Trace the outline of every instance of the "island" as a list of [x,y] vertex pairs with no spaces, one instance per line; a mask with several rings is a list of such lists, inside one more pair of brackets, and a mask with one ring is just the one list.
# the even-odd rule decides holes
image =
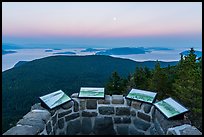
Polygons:
[[122,47],[120,48],[116,48],[108,49],[104,51],[97,52],[96,55],[122,55],[137,54],[145,54],[147,52],[152,52],[148,50],[147,50],[143,47],[136,47],[138,48],[130,47]]
[[57,48],[53,48],[53,50],[62,50],[58,48]]
[[10,51],[2,50],[2,55],[15,53],[18,51]]
[[53,52],[53,50],[45,50],[45,52]]
[[67,51],[69,52],[64,52],[52,53],[55,54],[66,54],[75,55],[77,53],[73,52],[71,52]]

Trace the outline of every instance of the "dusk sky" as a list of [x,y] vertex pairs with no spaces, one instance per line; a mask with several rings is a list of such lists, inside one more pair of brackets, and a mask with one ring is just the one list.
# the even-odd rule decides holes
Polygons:
[[10,43],[17,44],[29,47],[30,46],[41,47],[46,45],[51,47],[52,46],[61,45],[62,48],[77,47],[128,47],[140,47],[138,46],[149,47],[195,47],[202,48],[202,2],[190,2],[182,3],[176,2],[172,3],[164,2],[165,3],[157,2],[129,2],[125,3],[121,2],[85,2],[87,3],[79,2],[58,2],[60,3],[54,2],[47,3],[41,2],[21,2],[17,3],[13,2],[2,2],[2,35],[3,43]]

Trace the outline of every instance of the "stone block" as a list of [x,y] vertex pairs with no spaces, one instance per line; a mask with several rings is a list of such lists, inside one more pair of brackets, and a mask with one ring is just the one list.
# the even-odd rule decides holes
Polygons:
[[113,122],[112,117],[97,117],[95,118],[94,131],[93,129],[94,134],[101,135],[115,135],[116,133],[113,126]]
[[24,125],[22,126],[17,126],[13,127],[4,133],[3,135],[37,135],[39,133],[38,130],[39,132],[38,128],[30,126]]
[[140,119],[137,119],[137,118],[133,120],[133,122],[136,128],[141,130],[145,131],[152,125],[148,122],[146,122]]
[[98,100],[98,104],[110,104],[111,96],[109,95],[105,95],[105,99],[100,99]]
[[98,115],[99,114],[95,111],[85,110],[82,111],[82,116],[85,117],[94,117]]
[[80,119],[74,119],[76,120],[72,120],[67,123],[67,135],[75,135],[81,132],[81,124]]
[[86,102],[86,108],[89,109],[96,109],[97,107],[97,100],[95,99],[87,99]]
[[67,121],[75,119],[79,117],[79,112],[75,113],[73,113],[69,115],[65,116],[65,120],[67,123]]
[[129,126],[125,124],[126,125],[121,124],[116,126],[117,132],[119,135],[128,135]]
[[132,107],[139,110],[140,108],[141,110],[141,105],[142,103],[138,101],[134,101],[134,99],[131,104]]
[[105,115],[109,115],[114,114],[114,107],[106,106],[100,106],[102,107],[98,107],[98,110],[100,114]]
[[143,107],[144,105],[143,109],[145,113],[149,113],[151,109],[152,105],[151,104],[143,103]]
[[64,117],[64,116],[69,114],[73,111],[70,109],[69,110],[63,111],[58,113],[58,118]]
[[114,123],[118,124],[122,123],[122,118],[120,117],[114,117]]
[[63,129],[65,124],[64,121],[65,123],[64,118],[60,118],[59,120],[58,118],[58,127],[59,129]]
[[73,99],[74,103],[74,112],[78,112],[79,110],[79,104],[77,100],[75,99]]
[[124,104],[124,100],[123,95],[112,95],[112,104]]
[[80,99],[80,110],[84,110],[85,108],[85,99]]
[[142,119],[146,121],[150,122],[151,118],[149,115],[142,112],[138,111],[137,116]]
[[70,101],[62,105],[62,108],[65,109],[69,109],[73,106],[74,102],[72,101]]
[[43,131],[44,129],[45,122],[44,124],[43,120],[39,120],[33,119],[34,120],[30,119],[22,119],[18,121],[17,124],[24,125],[33,126],[31,127],[35,127],[39,130],[37,132],[39,133]]
[[144,135],[144,132],[142,131],[140,131],[137,129],[132,125],[129,126],[129,132],[128,130],[129,135]]
[[83,134],[90,134],[92,131],[92,123],[90,118],[86,117],[85,117],[83,118],[82,119],[81,133]]
[[71,96],[71,98],[77,98],[78,97],[78,93],[73,93]]
[[51,121],[49,121],[46,125],[46,130],[49,135],[52,130]]
[[25,119],[29,119],[32,120],[30,119],[35,120],[33,119],[38,120],[43,120],[45,124],[49,119],[50,119],[51,115],[47,110],[33,110],[31,111],[24,116],[23,118]]
[[116,115],[130,115],[130,108],[128,107],[116,107]]
[[54,126],[56,124],[57,120],[57,115],[56,113],[53,117],[52,115],[52,125]]
[[202,135],[202,133],[196,128],[188,124],[183,124],[185,125],[178,126],[171,128],[170,127],[167,131],[167,135]]
[[131,116],[135,117],[136,116],[136,112],[133,110],[130,111]]
[[123,117],[122,122],[123,123],[131,123],[131,118],[129,117]]

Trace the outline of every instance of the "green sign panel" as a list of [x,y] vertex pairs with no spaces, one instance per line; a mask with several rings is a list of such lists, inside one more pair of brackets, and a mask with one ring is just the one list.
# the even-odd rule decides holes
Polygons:
[[61,90],[54,92],[40,97],[40,100],[47,106],[51,109],[52,109],[62,104],[71,100],[71,98],[65,94],[62,90]]
[[89,87],[81,87],[80,92],[78,97],[85,98],[104,98],[105,94],[104,93],[104,88]]
[[126,97],[127,98],[141,101],[149,103],[153,103],[157,94],[158,93],[142,90],[136,89],[132,89]]
[[188,111],[188,109],[187,109],[177,102],[171,98],[170,97],[164,100],[159,101],[159,102],[153,104],[167,117],[168,118],[169,118],[179,115]]

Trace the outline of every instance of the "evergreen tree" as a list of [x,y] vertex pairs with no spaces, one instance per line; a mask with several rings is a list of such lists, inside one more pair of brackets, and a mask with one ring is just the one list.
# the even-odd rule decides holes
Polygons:
[[189,118],[194,120],[192,120],[196,126],[196,127],[201,126],[200,122],[202,121],[202,96],[202,70],[201,59],[198,60],[200,60],[197,64],[196,61],[196,55],[193,53],[195,52],[193,48],[191,48],[189,55],[185,56],[180,62],[178,65],[177,76],[174,83],[173,84],[173,90],[175,94],[175,98],[176,98],[179,100],[189,108],[191,113],[189,113]]
[[164,70],[162,70],[161,66],[160,68],[160,64],[157,60],[157,63],[155,65],[155,69],[153,71],[153,75],[151,80],[150,89],[150,90],[158,92],[158,99],[161,99],[167,96],[167,94],[166,94],[168,90],[168,77]]
[[136,67],[135,72],[132,79],[133,82],[131,83],[133,88],[141,89],[146,90],[148,90],[149,85],[150,81],[149,83],[151,76],[151,72],[149,68],[145,67],[144,68],[142,67]]
[[125,94],[126,92],[128,80],[126,79],[120,78],[119,74],[117,72],[113,72],[111,77],[110,77],[109,81],[106,85],[106,89],[109,95],[110,94]]

